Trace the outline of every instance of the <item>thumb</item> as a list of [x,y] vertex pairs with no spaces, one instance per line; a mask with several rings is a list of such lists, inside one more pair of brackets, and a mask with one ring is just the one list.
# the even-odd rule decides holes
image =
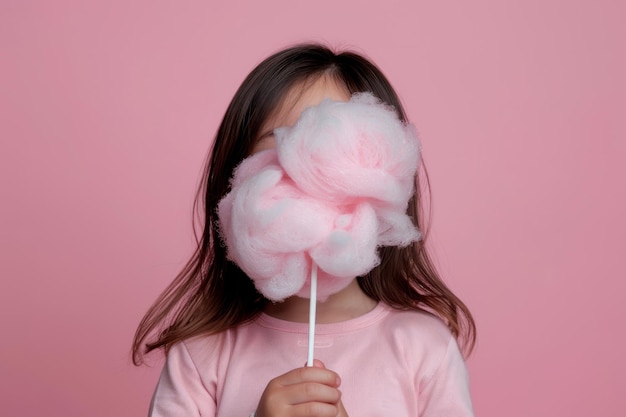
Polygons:
[[325,365],[324,364],[321,360],[315,359],[314,359],[313,363],[313,367],[322,368],[322,369],[326,369]]
[[[326,369],[325,365],[324,364],[321,360],[315,359],[314,359],[312,367],[320,368],[322,369]],[[307,365],[305,362],[304,366],[306,367]]]

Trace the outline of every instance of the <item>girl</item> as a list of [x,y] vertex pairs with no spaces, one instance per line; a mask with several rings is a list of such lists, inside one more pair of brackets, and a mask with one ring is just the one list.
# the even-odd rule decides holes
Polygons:
[[[216,135],[196,202],[204,211],[204,229],[196,251],[182,271],[148,311],[138,327],[133,344],[133,363],[141,364],[145,353],[163,347],[168,357],[153,397],[150,416],[250,416],[262,417],[329,416],[459,417],[473,416],[464,361],[457,344],[457,338],[469,353],[475,341],[475,325],[468,308],[443,284],[426,251],[425,237],[405,247],[386,247],[379,250],[381,264],[318,304],[316,335],[316,359],[313,367],[302,367],[307,349],[308,300],[295,296],[274,304],[258,292],[250,278],[229,259],[219,234],[218,203],[229,192],[232,173],[244,158],[274,146],[274,128],[293,125],[304,109],[328,99],[347,102],[354,93],[368,92],[394,108],[400,121],[407,118],[396,93],[378,68],[360,55],[351,52],[335,53],[322,45],[308,44],[288,48],[267,58],[252,71],[235,94]],[[424,230],[419,187],[410,201],[408,214],[419,230]]]

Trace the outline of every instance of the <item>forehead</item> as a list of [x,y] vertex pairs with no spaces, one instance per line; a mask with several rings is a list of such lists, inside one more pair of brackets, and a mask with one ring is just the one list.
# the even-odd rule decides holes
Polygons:
[[327,98],[338,101],[349,101],[351,96],[346,86],[329,76],[323,76],[314,80],[301,83],[291,88],[277,107],[270,115],[264,123],[260,132],[261,135],[271,132],[274,128],[285,126],[291,126],[296,122],[303,110],[309,107],[318,105],[322,101]]

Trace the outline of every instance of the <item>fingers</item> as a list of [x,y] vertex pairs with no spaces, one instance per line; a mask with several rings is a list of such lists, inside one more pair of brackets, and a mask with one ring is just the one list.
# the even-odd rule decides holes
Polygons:
[[310,403],[299,404],[293,407],[292,406],[290,417],[338,417],[338,407],[334,404],[320,403],[316,403],[308,402]]
[[[322,361],[318,359],[315,359],[314,358],[312,367],[314,367],[326,369],[326,368]],[[304,367],[308,367],[307,362],[305,362]]]
[[338,388],[340,381],[339,376],[334,372],[325,368],[321,361],[315,361],[314,366],[294,369],[270,381],[261,397],[257,410],[257,417],[339,417],[339,405],[341,397],[341,393]]
[[341,394],[339,390],[333,387],[319,383],[311,382],[304,382],[284,387],[284,394],[290,399],[290,403],[293,405],[309,402],[319,402],[333,404],[337,402],[341,398]]
[[338,387],[341,381],[338,374],[333,371],[324,368],[321,361],[317,361],[323,367],[308,367],[298,368],[288,372],[277,378],[275,380],[284,386],[296,384],[304,382],[314,382],[334,387]]
[[313,363],[313,367],[322,368],[322,369],[326,369],[326,368],[322,361],[317,359],[314,359]]

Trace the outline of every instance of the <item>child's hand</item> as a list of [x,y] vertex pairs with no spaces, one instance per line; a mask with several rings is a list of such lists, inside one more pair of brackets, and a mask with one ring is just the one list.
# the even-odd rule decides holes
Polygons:
[[339,376],[334,372],[326,369],[321,361],[315,360],[313,367],[297,368],[271,380],[268,384],[260,400],[256,413],[256,417],[348,417],[340,400],[341,394],[338,388],[340,384]]
[[[337,416],[335,417],[349,417],[345,409],[341,400],[342,399],[340,399],[337,404],[338,410]],[[326,369],[325,365],[319,360],[315,359],[313,365],[315,367]]]

